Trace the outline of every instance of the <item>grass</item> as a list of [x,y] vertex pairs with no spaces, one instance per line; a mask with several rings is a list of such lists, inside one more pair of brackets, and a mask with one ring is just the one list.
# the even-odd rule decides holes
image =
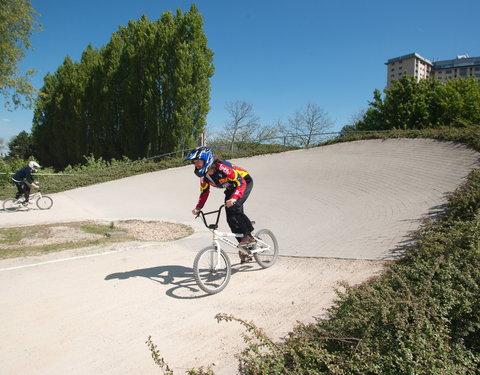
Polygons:
[[22,238],[23,232],[25,232],[20,229],[15,228],[11,229],[5,230],[0,230],[0,244],[8,244],[6,245],[18,243]]
[[113,222],[112,222],[108,225],[103,225],[90,222],[87,222],[80,225],[80,229],[87,233],[100,235],[104,235],[106,233],[114,230],[115,226]]

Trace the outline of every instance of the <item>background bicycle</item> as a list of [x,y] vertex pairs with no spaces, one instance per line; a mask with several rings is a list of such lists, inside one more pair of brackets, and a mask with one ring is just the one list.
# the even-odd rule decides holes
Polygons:
[[43,195],[39,189],[38,191],[33,194],[30,194],[29,199],[29,204],[24,206],[25,199],[23,196],[18,199],[12,198],[7,199],[3,203],[3,207],[4,211],[13,212],[23,208],[30,209],[34,203],[39,209],[43,210],[50,209],[53,205],[53,199],[47,195]]
[[[231,263],[227,254],[221,247],[222,242],[238,250],[238,244],[227,237],[243,237],[243,234],[224,232],[217,231],[221,211],[224,206],[223,204],[218,210],[205,213],[201,210],[197,216],[201,216],[205,225],[213,233],[213,240],[212,245],[203,249],[196,255],[193,266],[194,277],[198,286],[205,292],[209,294],[214,294],[223,290],[227,285],[231,276]],[[254,236],[257,242],[246,248],[239,250],[244,252],[246,256],[252,256],[259,265],[263,268],[271,267],[277,261],[279,252],[277,239],[271,231],[267,229],[260,229]],[[211,214],[217,214],[216,220],[214,224],[208,224],[205,217]]]

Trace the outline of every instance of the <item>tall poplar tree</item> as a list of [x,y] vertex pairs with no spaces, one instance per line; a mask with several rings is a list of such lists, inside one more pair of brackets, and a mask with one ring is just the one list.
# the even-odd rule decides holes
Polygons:
[[[109,43],[98,51],[89,46],[83,54],[80,64],[66,60],[54,75],[47,75],[41,97],[37,102],[32,134],[35,142],[42,143],[38,148],[39,154],[58,168],[81,162],[83,155],[92,154],[105,159],[127,157],[135,159],[174,151],[192,146],[199,134],[205,128],[210,96],[210,78],[213,74],[213,53],[207,46],[207,39],[203,32],[203,20],[196,6],[192,5],[189,12],[183,14],[179,9],[174,16],[171,12],[165,12],[160,19],[152,22],[144,15],[137,21],[131,21],[112,35]],[[69,146],[68,150],[58,148],[59,143]]]

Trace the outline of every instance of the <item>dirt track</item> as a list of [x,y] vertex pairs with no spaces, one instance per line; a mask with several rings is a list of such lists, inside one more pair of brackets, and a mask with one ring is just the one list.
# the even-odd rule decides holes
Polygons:
[[[228,286],[220,295],[206,296],[198,290],[192,278],[191,267],[195,252],[209,243],[208,233],[188,214],[198,195],[198,186],[190,167],[158,172],[54,195],[55,204],[50,212],[0,213],[0,225],[4,226],[90,219],[149,219],[175,221],[193,225],[198,232],[189,238],[169,243],[139,242],[65,252],[48,256],[0,261],[0,294],[3,298],[0,313],[0,374],[79,374],[160,373],[151,360],[144,340],[150,335],[171,367],[179,374],[191,367],[215,363],[216,374],[234,374],[236,365],[233,355],[242,347],[241,330],[237,323],[217,323],[213,317],[220,312],[253,321],[274,337],[282,336],[290,330],[297,320],[306,321],[323,314],[334,298],[334,290],[339,281],[360,282],[382,271],[382,260],[395,257],[409,232],[417,228],[421,217],[435,211],[472,168],[477,167],[479,154],[458,145],[424,140],[357,141],[318,149],[245,159],[237,163],[250,170],[254,177],[255,189],[246,209],[262,228],[266,223],[278,236],[283,256],[273,268],[262,271],[255,263],[240,267],[233,253],[234,273]],[[207,208],[215,209],[223,195],[214,191]]]

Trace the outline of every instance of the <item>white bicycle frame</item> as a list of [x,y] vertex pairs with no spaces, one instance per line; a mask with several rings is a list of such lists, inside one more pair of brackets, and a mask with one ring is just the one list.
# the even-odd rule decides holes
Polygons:
[[[225,232],[221,232],[215,229],[211,232],[213,233],[213,245],[216,249],[220,248],[220,244],[219,240],[237,249],[239,244],[232,241],[227,237],[243,237],[243,234]],[[259,242],[262,246],[258,248],[258,247],[250,249],[249,252],[252,254],[262,252],[269,249],[271,245],[269,245],[257,238],[257,245]]]
[[[213,234],[213,245],[217,251],[217,267],[221,266],[220,265],[220,251],[221,247],[220,242],[222,242],[234,248],[238,249],[238,244],[229,239],[228,237],[243,237],[243,234],[217,231],[221,210],[224,206],[223,204],[218,210],[205,213],[204,214],[201,210],[197,216],[201,215],[205,225]],[[267,244],[258,238],[256,238],[257,244],[252,249],[248,249],[250,254],[259,253],[270,249],[270,245]],[[217,218],[215,224],[207,224],[205,216],[214,213],[218,213]],[[261,246],[257,247],[259,243]]]
[[[42,195],[40,191],[38,191],[32,194],[29,194],[29,202],[31,202],[36,199],[42,197]],[[17,199],[15,203],[17,204],[21,204],[25,201],[25,197],[23,195]]]

